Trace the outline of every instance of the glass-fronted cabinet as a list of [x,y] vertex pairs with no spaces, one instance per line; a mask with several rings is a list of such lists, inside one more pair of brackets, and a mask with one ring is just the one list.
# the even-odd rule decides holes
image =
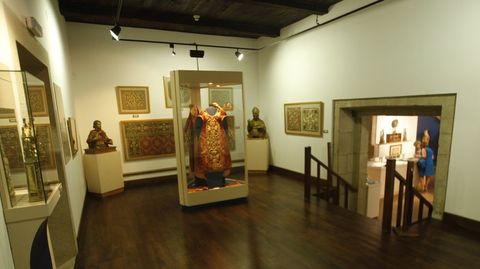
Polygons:
[[56,169],[54,149],[44,82],[27,72],[19,71],[0,71],[0,179],[1,194],[4,204],[5,210],[46,204],[51,197],[52,193],[59,190],[60,186]]
[[170,72],[170,86],[172,90],[172,100],[174,104],[174,124],[180,204],[186,206],[191,206],[239,198],[248,196],[248,175],[245,169],[245,123],[242,72],[204,71],[192,71],[180,70]]

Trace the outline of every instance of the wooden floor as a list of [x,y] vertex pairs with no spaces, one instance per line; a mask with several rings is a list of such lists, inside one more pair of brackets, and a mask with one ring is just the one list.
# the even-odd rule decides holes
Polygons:
[[303,186],[301,182],[276,175],[250,175],[250,197],[246,200],[185,210],[179,206],[176,182],[155,184],[127,189],[124,193],[102,199],[87,197],[78,238],[79,250],[75,268],[149,268],[203,268],[239,269],[246,268],[400,268],[480,268],[480,240],[459,230],[455,230],[436,221],[431,222],[421,238],[399,238],[395,236],[382,236],[380,223],[337,207],[313,200],[310,204],[303,201]]

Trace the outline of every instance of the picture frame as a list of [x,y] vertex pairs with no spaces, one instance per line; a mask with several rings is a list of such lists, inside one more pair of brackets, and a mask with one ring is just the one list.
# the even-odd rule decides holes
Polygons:
[[[173,94],[171,85],[169,77],[163,77],[164,90],[165,102],[165,107],[168,108],[173,108],[173,97],[172,99]],[[191,92],[190,88],[189,88],[184,85],[180,85],[181,105],[182,107],[187,108],[188,108],[191,102]]]
[[323,102],[316,102],[286,103],[284,105],[284,117],[285,133],[288,134],[310,136],[319,137],[323,137],[323,124],[324,106]]
[[71,150],[68,133],[67,128],[67,121],[65,117],[63,101],[61,89],[57,84],[53,83],[54,92],[54,100],[55,98],[57,116],[59,120],[60,124],[59,126],[60,132],[60,138],[62,143],[64,159],[65,159],[65,164],[66,164],[70,161],[71,157]]
[[173,119],[149,119],[147,120],[134,120],[120,121],[120,125],[123,147],[123,152],[125,161],[131,161],[155,158],[175,156],[175,142],[173,124]]
[[234,108],[233,92],[233,88],[229,87],[216,87],[214,88],[209,88],[209,104],[215,102],[221,106],[225,111],[232,111]]
[[402,152],[402,144],[397,144],[395,145],[391,145],[389,151],[389,156],[393,158],[397,158],[401,156]]
[[163,77],[164,92],[165,100],[165,107],[168,108],[173,108],[172,96],[172,92],[170,82],[170,78],[168,77]]
[[0,108],[0,119],[8,119],[15,118],[15,110],[13,109],[4,108]]
[[78,138],[76,124],[76,122],[74,118],[68,117],[67,122],[68,133],[69,137],[72,155],[74,158],[79,149]]
[[117,101],[119,114],[150,114],[149,92],[149,88],[146,86],[117,86],[116,89]]
[[47,103],[45,87],[42,85],[29,85],[28,88],[28,99],[30,106],[32,114],[35,117],[39,117],[48,116],[48,105]]

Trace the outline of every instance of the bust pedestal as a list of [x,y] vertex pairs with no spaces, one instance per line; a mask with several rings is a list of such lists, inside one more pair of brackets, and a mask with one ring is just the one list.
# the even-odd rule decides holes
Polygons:
[[246,164],[248,172],[263,172],[263,173],[267,172],[269,164],[269,139],[256,139],[247,139],[246,144],[246,150],[247,154]]
[[118,151],[105,151],[98,153],[84,154],[84,162],[85,176],[86,178],[88,191],[92,193],[97,194],[103,197],[118,193],[123,192],[124,186],[120,154]]

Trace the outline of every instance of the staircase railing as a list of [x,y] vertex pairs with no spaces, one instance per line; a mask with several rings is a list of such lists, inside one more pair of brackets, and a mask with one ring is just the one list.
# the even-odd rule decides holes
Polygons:
[[[407,168],[406,179],[395,170],[396,163],[395,159],[388,159],[386,166],[384,201],[382,228],[383,232],[390,233],[392,229],[392,217],[394,197],[395,179],[399,181],[399,189],[397,203],[397,213],[395,227],[406,233],[409,227],[419,222],[431,219],[433,209],[433,205],[419,192],[414,188],[413,181],[413,174],[415,162],[411,161],[408,161]],[[418,198],[419,202],[417,221],[412,222],[414,202],[414,198]],[[426,218],[423,217],[424,207],[425,205],[428,209],[428,214]]]
[[[332,170],[331,165],[331,144],[328,142],[328,166],[311,154],[311,147],[305,147],[305,156],[304,179],[304,196],[305,200],[310,201],[312,183],[315,183],[316,190],[316,194],[317,199],[321,199],[322,197],[327,201],[333,200],[333,203],[340,206],[340,198],[341,190],[343,190],[343,207],[348,208],[349,192],[356,193],[358,190],[342,177]],[[311,174],[312,170],[312,160],[316,165],[316,176],[313,178]],[[325,168],[327,177],[325,178],[321,178],[321,168]]]

